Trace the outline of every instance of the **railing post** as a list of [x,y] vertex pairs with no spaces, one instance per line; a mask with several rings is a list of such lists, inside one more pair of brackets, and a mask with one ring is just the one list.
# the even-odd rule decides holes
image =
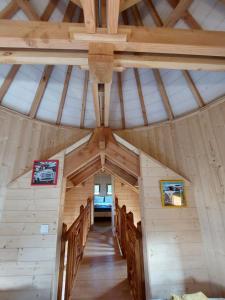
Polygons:
[[63,281],[64,266],[65,262],[65,253],[66,243],[65,234],[67,230],[67,225],[64,223],[63,222],[62,229],[61,242],[60,259],[59,273],[58,284],[57,300],[61,300],[62,299]]

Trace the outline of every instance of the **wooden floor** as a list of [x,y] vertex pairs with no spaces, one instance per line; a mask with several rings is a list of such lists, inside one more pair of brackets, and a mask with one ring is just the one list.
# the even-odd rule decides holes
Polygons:
[[126,261],[121,257],[116,243],[113,237],[111,228],[109,223],[103,222],[105,223],[99,222],[94,225],[93,231],[90,232],[86,246],[83,259],[79,269],[72,293],[72,300],[94,299],[103,300],[131,300],[130,291],[126,277]]

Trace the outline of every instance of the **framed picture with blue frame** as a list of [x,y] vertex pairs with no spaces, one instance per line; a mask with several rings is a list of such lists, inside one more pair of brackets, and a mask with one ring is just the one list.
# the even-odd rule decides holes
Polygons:
[[161,196],[162,206],[165,207],[184,207],[188,204],[186,204],[185,189],[185,184],[184,180],[161,180],[160,183]]

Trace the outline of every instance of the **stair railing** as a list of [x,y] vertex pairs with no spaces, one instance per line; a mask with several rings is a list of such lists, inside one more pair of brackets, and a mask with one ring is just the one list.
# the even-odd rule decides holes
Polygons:
[[[57,299],[60,300],[62,299],[62,295],[63,287],[64,285],[64,300],[70,300],[71,293],[80,262],[83,256],[83,253],[87,238],[88,233],[90,229],[91,225],[92,200],[88,198],[86,207],[82,205],[80,208],[80,214],[67,231],[67,225],[63,223],[62,232],[61,244],[60,265],[59,270],[58,291],[58,295]],[[66,271],[64,274],[65,266],[66,264]],[[64,275],[65,277],[65,286],[64,283]]]
[[135,227],[133,214],[132,212],[126,213],[126,206],[120,207],[118,203],[118,199],[116,197],[115,202],[115,225],[117,238],[124,258],[126,258],[127,262],[127,274],[132,296],[134,300],[146,300],[145,293],[144,266],[143,259],[142,236],[141,221]]

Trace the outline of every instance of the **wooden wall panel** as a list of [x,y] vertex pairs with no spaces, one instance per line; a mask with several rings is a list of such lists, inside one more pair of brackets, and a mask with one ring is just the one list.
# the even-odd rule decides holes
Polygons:
[[134,220],[135,224],[141,220],[140,212],[139,195],[139,194],[133,191],[129,186],[122,183],[117,179],[114,179],[114,188],[115,194],[118,198],[120,207],[121,206],[126,205],[127,209],[127,212],[133,212],[134,216]]
[[172,123],[147,128],[132,130],[116,131],[120,136],[168,166],[191,181],[193,186],[193,197],[196,203],[199,217],[204,249],[207,259],[209,274],[212,285],[210,290],[216,295],[225,295],[225,234],[224,236],[225,228],[225,158],[224,152],[225,146],[225,102],[214,106],[210,107],[205,110],[188,117],[178,120]]
[[[59,167],[58,182],[56,186],[31,186],[31,171],[23,175],[8,185],[5,193],[5,197],[1,199],[0,241],[0,251],[1,255],[0,268],[0,299],[4,299],[11,300],[15,299],[22,300],[30,300],[39,298],[44,300],[48,300],[52,299],[53,285],[55,285],[55,272],[57,263],[56,258],[57,253],[58,229],[60,222],[60,214],[64,157],[64,150],[51,158],[59,160]],[[40,233],[41,224],[48,224],[49,228],[49,232],[44,235]]]
[[63,218],[63,222],[67,224],[68,228],[78,216],[80,211],[80,206],[83,205],[85,206],[88,197],[93,197],[93,191],[94,177],[92,177],[83,183],[67,191],[66,194],[64,208]]

